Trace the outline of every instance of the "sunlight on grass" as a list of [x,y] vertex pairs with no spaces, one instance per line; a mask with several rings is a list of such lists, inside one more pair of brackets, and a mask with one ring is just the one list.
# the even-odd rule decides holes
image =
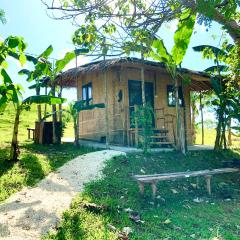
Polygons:
[[[205,145],[209,145],[214,146],[216,135],[216,130],[214,129],[207,129],[207,127],[204,131],[204,143]],[[240,148],[240,138],[238,138],[234,136],[232,136],[232,144],[231,148]],[[201,129],[197,129],[196,142],[196,144],[202,144],[202,133]],[[227,135],[226,133],[226,137],[227,139]]]
[[[197,179],[191,178],[174,181],[162,182],[158,184],[158,191],[157,198],[154,203],[152,199],[150,186],[146,186],[146,192],[143,197],[139,193],[137,184],[131,177],[132,174],[142,174],[143,169],[147,174],[191,170],[197,170],[211,168],[218,168],[223,167],[224,162],[233,159],[240,159],[240,151],[216,153],[212,151],[203,151],[199,152],[189,152],[186,157],[174,152],[157,154],[145,156],[141,154],[132,154],[125,157],[120,157],[109,160],[103,172],[104,178],[87,184],[83,193],[75,200],[70,209],[66,212],[57,232],[50,235],[46,238],[55,240],[66,239],[88,239],[94,240],[115,239],[114,236],[105,237],[105,227],[108,223],[116,227],[118,233],[125,227],[129,227],[134,231],[130,235],[129,239],[134,240],[179,239],[177,240],[196,239],[201,239],[205,240],[214,239],[227,239],[236,240],[240,239],[240,181],[239,174],[231,174],[215,176],[212,183],[213,195],[208,197],[204,179],[200,181],[200,189],[193,188]],[[84,208],[84,202],[90,202],[107,208],[101,212],[95,213],[91,210]],[[125,209],[129,209],[139,214],[142,223],[136,223],[129,218],[130,214]],[[193,202],[195,198],[201,199],[200,203]],[[174,194],[171,189],[175,189],[178,193]],[[98,226],[99,219],[101,219],[101,227]],[[102,233],[99,235],[99,228]]]
[[[71,144],[63,144],[58,146],[50,145],[40,145],[34,144],[32,140],[27,139],[27,127],[34,127],[37,116],[36,106],[32,106],[31,111],[23,111],[20,118],[19,135],[19,142],[21,154],[20,155],[20,161],[16,163],[12,163],[7,160],[9,155],[12,132],[14,117],[14,110],[13,106],[9,105],[4,114],[0,115],[0,190],[0,202],[5,200],[12,194],[20,190],[25,186],[33,186],[50,173],[68,161],[79,155],[80,155],[93,150],[91,149],[77,149]],[[66,132],[70,134],[73,131],[71,122],[67,125]]]

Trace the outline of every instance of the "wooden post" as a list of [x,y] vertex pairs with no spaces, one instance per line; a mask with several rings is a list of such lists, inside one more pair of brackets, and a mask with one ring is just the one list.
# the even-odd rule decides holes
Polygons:
[[[107,73],[105,68],[104,73],[104,84],[105,100],[105,125],[106,141],[106,147],[108,150],[109,146],[109,125],[108,108],[108,90],[107,77]],[[104,61],[106,61],[106,57],[104,54]]]
[[205,175],[206,183],[206,187],[209,195],[211,195],[211,178],[212,176],[211,175],[207,175],[206,177]]
[[[138,134],[139,136],[138,127],[138,120],[136,116],[136,114],[135,114],[134,118],[134,122],[135,134],[135,146],[138,147],[138,141],[139,137]],[[138,108],[137,105],[134,105],[134,112],[136,113],[137,112]]]
[[199,177],[196,177],[196,187],[198,190],[200,185],[200,181]]
[[184,154],[186,154],[186,150],[184,134],[184,125],[182,119],[181,113],[181,109],[179,103],[179,88],[178,79],[176,76],[175,81],[175,92],[176,110],[176,123],[177,127],[176,134],[176,149],[181,151]]
[[151,182],[152,191],[152,195],[153,199],[155,199],[157,190],[157,187],[155,182],[153,182],[152,184]]
[[140,182],[138,182],[139,190],[142,195],[144,194],[144,183]]
[[202,93],[201,91],[199,96],[200,98],[200,106],[201,118],[202,132],[202,145],[204,145],[204,123],[203,112],[202,97]]
[[[78,147],[80,147],[79,140],[78,142],[79,138],[80,133],[79,135],[80,128],[79,119],[79,112],[77,115],[77,121],[74,121],[74,126],[75,124],[74,129],[75,145]],[[78,83],[78,78],[76,74],[75,83],[76,81],[77,95],[77,100],[76,98],[77,102],[80,98],[79,88]],[[75,58],[75,66],[77,70],[78,65],[77,56]]]

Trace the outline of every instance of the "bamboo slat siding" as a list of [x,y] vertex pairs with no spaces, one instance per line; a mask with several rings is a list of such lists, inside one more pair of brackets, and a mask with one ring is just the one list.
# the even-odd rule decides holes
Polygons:
[[[107,70],[108,92],[108,109],[109,119],[110,143],[121,144],[127,144],[127,131],[130,127],[129,114],[129,109],[128,80],[140,80],[140,70],[137,65],[134,69],[131,65],[127,66],[123,66],[120,68],[111,68]],[[79,130],[80,138],[92,140],[100,141],[102,137],[106,136],[105,129],[105,109],[93,109],[95,110],[81,112],[79,115]],[[167,103],[167,85],[174,84],[173,83],[168,74],[163,74],[162,72],[150,69],[145,69],[145,82],[153,82],[154,86],[154,109],[164,108],[164,114],[175,115],[175,107],[169,107]],[[79,99],[82,95],[82,86],[92,81],[92,87],[93,103],[104,103],[104,87],[103,72],[89,72],[86,74],[78,76],[78,85]],[[188,143],[192,144],[191,129],[190,106],[190,88],[184,88],[184,95],[186,107],[187,138]],[[169,136],[171,141],[173,141],[173,128],[175,128],[175,124],[170,124],[170,126],[164,126],[169,128]],[[118,94],[121,89],[122,93],[122,99],[119,103],[119,98]],[[157,122],[157,127],[162,128],[163,122]]]

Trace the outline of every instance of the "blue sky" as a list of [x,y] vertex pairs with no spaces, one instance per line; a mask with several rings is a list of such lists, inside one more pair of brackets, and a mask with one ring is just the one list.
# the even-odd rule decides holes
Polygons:
[[[74,48],[71,42],[71,37],[75,29],[72,25],[70,21],[59,21],[51,19],[47,16],[45,7],[40,0],[1,0],[0,8],[4,9],[6,14],[7,22],[5,25],[0,25],[1,29],[0,36],[4,38],[10,35],[15,35],[22,36],[28,44],[27,52],[38,55],[52,43],[54,50],[52,57],[57,58],[63,57],[64,53],[73,49]],[[203,26],[196,26],[196,32],[192,37],[188,51],[183,62],[182,66],[194,70],[203,70],[211,65],[211,61],[203,60],[200,54],[193,52],[191,48],[194,46],[202,44],[208,44],[218,46],[222,35],[222,32],[218,24],[213,24],[211,28],[207,32]],[[160,35],[164,40],[166,46],[170,50],[173,45],[173,34],[176,26],[176,22],[172,22],[164,25],[160,31]],[[32,94],[27,88],[24,77],[18,76],[19,64],[12,60],[9,60],[9,71],[12,78],[17,82],[22,84],[26,90],[25,92],[25,96]],[[73,100],[76,98],[74,90],[69,91],[64,91],[64,96],[68,97],[68,100]],[[79,59],[79,63],[86,63],[90,59]],[[74,67],[74,61],[68,67]]]

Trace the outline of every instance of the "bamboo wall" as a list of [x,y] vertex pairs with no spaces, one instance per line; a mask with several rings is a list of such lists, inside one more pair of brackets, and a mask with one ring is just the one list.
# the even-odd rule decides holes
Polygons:
[[[122,145],[128,143],[127,131],[130,127],[129,114],[128,80],[140,80],[140,66],[136,64],[124,64],[124,65],[108,69],[106,74],[107,76],[107,94],[108,98],[107,109],[109,121],[109,142]],[[79,114],[79,132],[80,138],[85,139],[99,141],[104,141],[104,137],[106,136],[105,115],[105,109],[93,109],[95,110],[84,111]],[[167,103],[167,85],[172,85],[174,84],[168,74],[147,66],[145,66],[145,82],[152,82],[154,87],[154,109],[164,108],[164,113],[175,115],[175,107],[169,107]],[[78,99],[81,99],[82,93],[82,86],[92,81],[92,87],[93,103],[105,103],[105,93],[104,76],[103,72],[92,72],[78,77]],[[186,114],[187,136],[188,145],[192,143],[190,106],[190,90],[186,87],[184,87],[184,95]],[[169,136],[171,141],[173,141],[173,128],[175,128],[175,123],[174,126],[167,126],[169,129]],[[118,94],[121,89],[122,91],[122,101],[118,102]],[[163,123],[159,120],[156,127],[161,128],[163,127]],[[156,117],[161,113],[156,112]]]

